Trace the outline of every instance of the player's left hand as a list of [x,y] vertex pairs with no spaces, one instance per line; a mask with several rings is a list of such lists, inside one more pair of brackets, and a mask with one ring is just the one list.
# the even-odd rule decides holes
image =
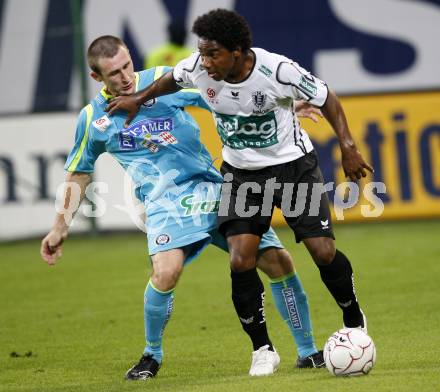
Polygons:
[[362,177],[366,177],[367,173],[366,170],[374,172],[373,168],[369,164],[365,162],[361,154],[353,143],[352,145],[341,146],[342,158],[342,165],[344,170],[345,176],[350,178],[354,183]]
[[138,112],[140,107],[141,103],[138,98],[134,94],[129,96],[119,96],[111,99],[108,105],[105,110],[109,115],[113,115],[117,111],[123,110],[127,112],[127,118],[125,122],[125,127],[127,127]]
[[318,117],[323,117],[323,115],[320,109],[305,101],[299,101],[295,102],[295,112],[298,117],[307,118],[311,119],[313,122],[317,123],[319,119]]
[[40,254],[44,261],[46,261],[48,265],[54,266],[57,261],[62,255],[62,245],[63,241],[67,238],[67,233],[60,232],[56,230],[51,230],[41,242]]

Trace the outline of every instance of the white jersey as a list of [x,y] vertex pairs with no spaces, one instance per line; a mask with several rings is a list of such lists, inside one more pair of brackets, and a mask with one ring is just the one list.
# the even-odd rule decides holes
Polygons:
[[246,79],[238,83],[231,83],[224,81],[214,81],[202,66],[200,53],[196,52],[176,65],[173,72],[173,77],[180,86],[185,87],[198,88],[213,112],[218,132],[223,144],[223,159],[236,168],[252,170],[296,160],[314,149],[306,132],[302,129],[292,108],[294,100],[306,100],[316,106],[323,106],[329,93],[326,84],[286,57],[257,48],[252,48],[256,58],[254,67]]

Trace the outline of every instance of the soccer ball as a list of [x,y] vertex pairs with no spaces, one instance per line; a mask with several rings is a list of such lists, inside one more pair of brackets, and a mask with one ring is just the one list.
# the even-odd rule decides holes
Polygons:
[[339,330],[331,335],[324,346],[324,358],[326,366],[330,373],[336,376],[355,376],[368,374],[374,365],[376,360],[376,349],[373,341],[369,335],[359,329],[344,328]]

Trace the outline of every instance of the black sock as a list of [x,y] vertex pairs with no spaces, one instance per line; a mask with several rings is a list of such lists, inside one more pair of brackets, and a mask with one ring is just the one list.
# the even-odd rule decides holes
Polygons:
[[343,318],[345,326],[350,327],[356,327],[363,324],[362,316],[356,296],[354,287],[353,272],[350,262],[344,254],[337,249],[335,256],[332,262],[328,265],[318,265],[320,272],[321,278],[343,312]]
[[244,272],[237,272],[231,271],[232,287],[232,298],[236,312],[244,330],[248,334],[252,341],[254,351],[265,345],[269,345],[271,350],[273,350],[272,344],[268,336],[265,319],[264,306],[264,287],[255,268]]

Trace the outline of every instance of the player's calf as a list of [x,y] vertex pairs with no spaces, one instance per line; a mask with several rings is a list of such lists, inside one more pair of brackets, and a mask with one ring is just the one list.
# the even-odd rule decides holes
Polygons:
[[356,295],[354,284],[353,272],[350,261],[348,259],[343,253],[338,250],[335,250],[334,258],[328,265],[316,263],[320,271],[321,279],[343,312],[343,319],[344,323],[347,327],[352,328],[363,326],[363,318]]

